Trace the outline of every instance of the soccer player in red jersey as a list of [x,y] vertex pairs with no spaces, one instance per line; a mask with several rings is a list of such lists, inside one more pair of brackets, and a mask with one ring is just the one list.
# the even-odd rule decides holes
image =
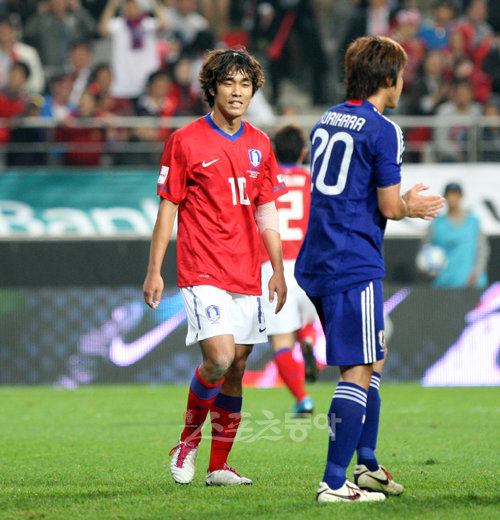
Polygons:
[[236,485],[253,483],[226,464],[240,422],[242,401],[242,380],[247,358],[254,344],[266,341],[266,327],[262,310],[260,271],[260,232],[274,270],[265,296],[272,300],[277,296],[277,313],[286,301],[286,285],[283,272],[282,250],[275,199],[286,191],[268,136],[242,119],[252,97],[264,81],[261,65],[244,50],[215,50],[208,53],[199,75],[201,86],[212,112],[172,134],[166,143],[161,163],[157,191],[161,200],[152,238],[148,270],[143,288],[145,301],[151,308],[157,308],[163,288],[161,267],[176,215],[178,213],[177,259],[178,280],[188,316],[187,344],[200,343],[203,361],[197,368],[191,382],[185,416],[185,426],[177,446],[172,449],[171,473],[177,483],[189,484],[193,479],[202,426],[209,412],[212,423],[212,442],[206,485]]
[[[314,405],[304,386],[304,374],[299,364],[294,358],[292,353],[295,342],[298,338],[304,348],[303,352],[308,380],[312,379],[316,376],[317,368],[312,348],[315,336],[314,328],[311,324],[318,318],[313,304],[297,283],[294,276],[294,264],[307,229],[311,195],[310,180],[310,173],[305,169],[301,165],[307,153],[306,138],[301,128],[295,125],[287,125],[275,131],[274,146],[283,179],[289,191],[276,201],[279,216],[280,232],[282,241],[285,275],[287,286],[287,301],[280,313],[275,315],[275,306],[264,300],[264,309],[266,320],[267,332],[271,339],[275,362],[278,372],[295,399],[293,410],[295,414],[313,413]],[[262,246],[262,284],[265,289],[273,272],[267,251]]]

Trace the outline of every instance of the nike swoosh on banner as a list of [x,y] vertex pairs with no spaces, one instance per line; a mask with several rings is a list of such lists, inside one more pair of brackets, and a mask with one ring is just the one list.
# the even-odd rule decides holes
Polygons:
[[209,162],[207,162],[203,161],[202,164],[203,167],[207,167],[216,162],[220,159],[218,158]]
[[110,360],[117,366],[130,366],[142,358],[159,344],[185,320],[186,316],[186,312],[183,308],[182,310],[142,336],[131,343],[125,344],[122,337],[115,337],[111,340],[109,355]]

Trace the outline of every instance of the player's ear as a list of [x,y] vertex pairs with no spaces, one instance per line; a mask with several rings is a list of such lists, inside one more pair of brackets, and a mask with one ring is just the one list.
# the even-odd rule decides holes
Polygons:
[[304,147],[301,152],[300,156],[299,157],[298,164],[302,164],[308,152],[308,151],[307,147]]

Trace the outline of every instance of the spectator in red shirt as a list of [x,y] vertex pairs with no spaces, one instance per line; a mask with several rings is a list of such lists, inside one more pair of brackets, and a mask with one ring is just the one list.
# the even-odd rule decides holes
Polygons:
[[492,28],[487,21],[488,17],[488,6],[486,0],[471,0],[467,8],[465,20],[459,23],[457,28],[462,34],[464,38],[466,52],[474,61],[481,60],[486,53],[485,48],[490,48],[493,37],[493,32]]
[[[8,79],[6,87],[0,90],[0,119],[5,119],[9,120],[18,116],[23,116],[29,100],[29,97],[24,89],[30,74],[28,66],[22,62],[15,62],[12,65],[8,74]],[[6,143],[10,141],[11,131],[9,126],[0,127],[0,143]]]
[[87,90],[82,93],[80,98],[77,111],[70,116],[67,120],[63,121],[60,127],[56,129],[55,135],[56,141],[66,144],[67,148],[63,156],[63,163],[67,166],[99,166],[103,150],[103,144],[106,139],[105,128],[93,126],[99,115],[96,109],[97,105],[95,96]]

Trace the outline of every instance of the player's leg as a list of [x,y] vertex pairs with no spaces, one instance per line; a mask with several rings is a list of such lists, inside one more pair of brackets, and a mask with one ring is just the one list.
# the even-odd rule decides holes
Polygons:
[[227,372],[219,395],[211,407],[212,431],[212,443],[209,470],[206,479],[207,485],[229,485],[252,484],[251,480],[241,476],[233,469],[227,465],[227,457],[232,447],[240,423],[242,404],[242,382],[247,360],[253,344],[264,342],[266,338],[264,317],[261,297],[229,293],[231,297],[231,323],[234,333],[235,345],[235,356]]
[[241,476],[228,466],[227,461],[229,453],[233,445],[241,419],[242,399],[242,381],[248,357],[252,349],[252,345],[236,345],[234,361],[227,372],[220,392],[210,409],[210,413],[212,425],[212,440],[209,467],[206,481],[207,485],[229,485],[252,484],[251,480]]
[[[315,316],[314,307],[304,292],[298,285],[294,276],[294,261],[284,260],[284,267],[285,278],[288,290],[286,302],[279,314],[275,314],[276,302],[270,303],[266,297],[262,297],[262,306],[265,316],[267,333],[270,337],[276,366],[281,377],[292,394],[295,398],[294,414],[312,413],[314,406],[304,387],[304,379],[303,370],[294,358],[292,353],[296,338],[296,330],[302,326],[309,315]],[[273,273],[271,262],[265,262],[262,266],[262,291],[264,295],[268,292],[268,283]],[[304,317],[302,299],[307,300],[311,311],[308,316]]]
[[316,339],[316,332],[313,323],[309,323],[297,331],[297,339],[300,344],[305,366],[305,379],[309,382],[314,382],[318,379],[319,371],[314,352],[314,347]]
[[186,411],[184,415],[185,424],[178,445],[171,450],[172,459],[170,465],[171,474],[177,483],[186,484],[190,483],[194,477],[197,452],[202,435],[201,430],[210,409],[220,392],[224,380],[224,376],[233,362],[235,354],[234,339],[232,335],[220,335],[200,341],[203,361],[196,369],[190,385]]
[[380,493],[365,493],[346,479],[346,471],[356,450],[362,430],[368,391],[373,369],[373,362],[383,356],[383,350],[377,349],[376,338],[377,324],[374,300],[373,282],[339,294],[313,299],[325,332],[328,364],[340,366],[340,378],[331,402],[329,413],[329,444],[324,476],[317,493],[317,501],[333,502],[354,500],[365,501],[378,501],[386,498]]
[[313,324],[317,321],[318,317],[315,307],[304,291],[297,285],[300,294],[299,301],[299,310],[301,318],[302,327],[297,331],[297,338],[300,344],[305,365],[305,377],[307,382],[315,382],[319,375],[319,371],[314,352],[314,347],[316,340],[316,330]]
[[187,346],[199,342],[201,347],[203,361],[196,369],[191,381],[184,420],[185,424],[178,444],[170,452],[172,459],[170,465],[171,474],[176,482],[184,484],[190,483],[194,477],[196,456],[201,438],[201,429],[212,404],[219,393],[225,374],[234,361],[235,347],[230,321],[232,312],[231,298],[226,292],[211,286],[195,286],[181,289],[188,319]]
[[395,482],[392,476],[384,467],[380,466],[376,457],[375,452],[378,434],[380,416],[381,400],[379,392],[379,387],[383,368],[387,355],[387,347],[385,347],[385,353],[384,358],[373,364],[373,371],[368,392],[366,408],[366,414],[365,421],[358,445],[357,450],[357,464],[354,471],[354,481],[360,487],[368,490],[381,491],[387,494],[394,495],[400,495],[405,491],[402,485]]
[[275,334],[270,337],[274,355],[274,361],[278,369],[278,371],[285,384],[296,400],[294,407],[294,413],[301,414],[312,413],[314,409],[314,405],[305,388],[303,372],[300,365],[295,359],[292,352],[295,342],[295,333],[285,333],[281,334]]
[[375,455],[379,424],[381,400],[379,392],[379,388],[382,368],[385,361],[385,358],[373,364],[373,372],[369,384],[366,409],[366,416],[359,442],[357,448],[357,464],[366,466],[369,471],[376,471],[380,468]]

